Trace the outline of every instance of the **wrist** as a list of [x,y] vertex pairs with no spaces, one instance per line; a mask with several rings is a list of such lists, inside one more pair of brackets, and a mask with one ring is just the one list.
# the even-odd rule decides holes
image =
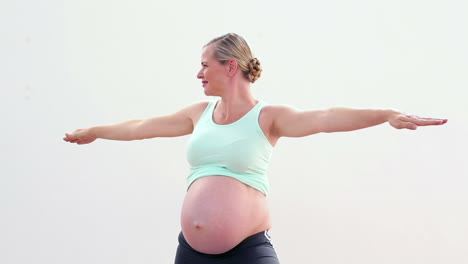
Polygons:
[[89,136],[96,138],[98,138],[98,133],[99,127],[89,127],[91,128],[87,128],[86,131]]
[[396,116],[400,114],[400,113],[396,111],[391,109],[386,109],[388,110],[384,110],[384,118],[385,122],[387,122],[394,118]]

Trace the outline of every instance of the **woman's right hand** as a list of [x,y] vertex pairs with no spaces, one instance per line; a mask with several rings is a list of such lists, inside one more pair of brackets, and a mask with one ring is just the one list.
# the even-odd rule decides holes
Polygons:
[[80,145],[83,144],[88,144],[96,140],[98,138],[91,133],[89,128],[87,129],[78,129],[71,133],[70,134],[66,133],[64,138],[62,139],[65,141],[72,143],[76,143]]

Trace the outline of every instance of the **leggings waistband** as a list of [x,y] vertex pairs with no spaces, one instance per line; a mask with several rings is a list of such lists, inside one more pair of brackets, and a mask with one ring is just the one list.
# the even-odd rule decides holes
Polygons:
[[206,256],[219,257],[224,257],[236,254],[239,251],[245,248],[253,247],[259,245],[267,243],[272,247],[271,238],[268,233],[268,230],[254,234],[250,236],[245,239],[240,243],[230,250],[224,253],[218,254],[207,254],[199,252],[192,248],[185,239],[181,231],[178,238],[180,245],[187,249],[188,249],[194,253]]

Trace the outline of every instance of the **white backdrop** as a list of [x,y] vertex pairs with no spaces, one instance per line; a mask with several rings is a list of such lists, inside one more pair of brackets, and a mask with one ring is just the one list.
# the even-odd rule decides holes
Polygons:
[[63,134],[79,128],[171,113],[195,101],[206,99],[196,75],[199,68],[201,48],[208,40],[228,32],[236,32],[244,36],[264,66],[263,76],[253,87],[256,97],[274,104],[286,104],[305,109],[319,109],[334,106],[365,108],[391,108],[418,115],[450,119],[446,126],[400,131],[385,125],[348,133],[321,134],[299,139],[282,139],[277,146],[269,169],[272,188],[270,199],[274,225],[271,233],[282,263],[362,264],[385,263],[423,264],[468,263],[468,169],[467,165],[468,99],[468,4],[465,0],[317,1],[176,1],[122,0],[42,1],[8,0],[0,3],[0,85],[2,122],[0,161],[0,264],[173,263],[179,229],[179,217],[188,167],[185,156],[187,137],[129,142],[99,141],[83,147],[62,142]]

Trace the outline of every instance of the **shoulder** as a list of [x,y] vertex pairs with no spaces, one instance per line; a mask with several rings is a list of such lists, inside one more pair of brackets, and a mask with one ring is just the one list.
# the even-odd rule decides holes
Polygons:
[[200,111],[203,112],[210,102],[211,101],[200,101],[196,102],[186,106],[179,111],[182,112],[191,115],[189,114],[200,112]]
[[280,135],[276,128],[278,122],[279,124],[281,119],[287,119],[289,114],[297,111],[293,107],[285,105],[273,105],[265,104],[262,109],[261,113],[259,117],[259,122],[260,126],[271,143],[275,145]]
[[199,101],[194,103],[193,103],[184,108],[185,109],[189,111],[200,110],[204,110],[208,105],[211,101]]
[[286,114],[296,112],[297,110],[296,108],[286,105],[272,105],[266,104],[262,109],[262,113],[261,115],[266,119],[273,121],[279,117],[280,117]]
[[296,108],[293,107],[288,105],[279,105],[265,104],[265,107],[264,105],[263,110],[268,112],[275,113],[279,113],[285,111],[295,110]]
[[186,118],[193,119],[202,114],[206,107],[208,106],[209,102],[207,101],[200,101],[186,106],[172,114],[170,116],[178,117],[179,118]]
[[197,123],[198,120],[210,103],[212,101],[201,101],[190,104],[181,110],[179,111],[181,112],[185,115],[191,119],[194,124]]

